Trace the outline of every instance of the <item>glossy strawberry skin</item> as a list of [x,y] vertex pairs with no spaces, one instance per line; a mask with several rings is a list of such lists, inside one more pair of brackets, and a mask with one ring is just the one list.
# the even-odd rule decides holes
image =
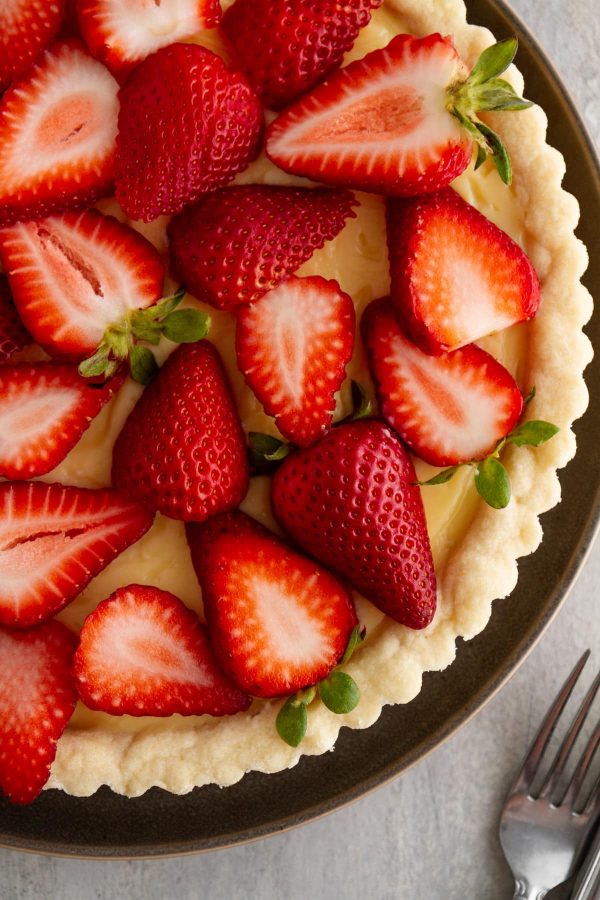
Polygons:
[[22,324],[13,301],[7,278],[0,274],[0,364],[7,362],[15,353],[32,342],[32,339]]
[[268,107],[278,109],[290,102],[310,88],[341,63],[344,53],[351,48],[360,30],[369,23],[372,10],[378,8],[384,0],[350,0],[342,5],[336,0],[242,0],[237,0],[224,14],[223,28],[233,45],[242,67],[256,91]]
[[220,309],[229,309],[255,301],[295,272],[313,253],[341,231],[346,219],[355,217],[352,207],[356,202],[352,192],[321,189],[314,190],[262,185],[249,185],[229,188],[211,194],[173,219],[168,228],[172,270],[194,296]]
[[436,582],[421,498],[413,465],[407,451],[388,426],[378,421],[365,419],[335,427],[319,442],[306,449],[294,451],[284,461],[273,478],[271,496],[274,515],[284,530],[305,551],[338,573],[387,615],[409,628],[422,629],[432,621],[436,606]]
[[203,195],[225,185],[239,172],[246,168],[259,152],[263,126],[263,112],[257,97],[242,74],[228,69],[216,54],[196,44],[172,44],[147,57],[132,73],[119,93],[120,107],[116,162],[116,198],[130,217],[148,222],[162,214],[177,213]]
[[227,378],[217,351],[207,340],[180,345],[167,360],[155,381],[147,388],[128,418],[115,444],[113,455],[113,482],[120,491],[151,509],[183,521],[204,521],[208,516],[237,507],[247,491],[249,474],[244,435]]
[[8,0],[0,9],[0,92],[11,82],[25,74],[58,32],[66,15],[66,0],[54,0],[50,3],[46,0]]
[[191,523],[185,528],[193,563],[203,591],[203,602],[212,644],[222,665],[240,686],[255,696],[273,697],[294,693],[321,680],[340,661],[357,620],[347,589],[328,572],[290,547],[280,538],[240,511],[217,516],[200,525]]
[[99,604],[87,618],[82,629],[74,663],[74,672],[80,697],[89,708],[115,715],[150,716],[161,717],[173,715],[230,715],[247,709],[252,701],[224,675],[218,666],[208,640],[206,627],[200,623],[197,615],[172,594],[152,586],[134,584],[119,589]]
[[433,354],[457,349],[486,335],[534,317],[541,302],[540,285],[535,270],[524,252],[514,241],[450,187],[426,196],[408,199],[388,199],[386,220],[391,282],[391,298],[398,320],[409,337],[425,352]]
[[76,643],[76,637],[61,623],[52,621],[37,628],[21,632],[0,627],[0,787],[14,804],[28,804],[34,801],[48,780],[51,765],[55,758],[57,742],[67,726],[76,704],[77,694],[71,670]]

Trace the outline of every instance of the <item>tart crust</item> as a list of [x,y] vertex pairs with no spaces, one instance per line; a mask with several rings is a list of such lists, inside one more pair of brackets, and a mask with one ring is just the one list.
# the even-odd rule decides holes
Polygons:
[[[220,719],[172,716],[166,729],[163,721],[147,719],[148,724],[133,732],[121,730],[106,716],[100,729],[69,728],[61,738],[49,785],[77,796],[88,796],[105,783],[121,795],[138,796],[154,785],[180,795],[207,783],[230,786],[249,771],[274,772],[294,766],[302,754],[320,754],[333,749],[340,727],[365,728],[376,722],[385,704],[407,703],[420,692],[423,672],[444,669],[454,660],[457,637],[472,638],[484,628],[490,616],[492,600],[508,596],[517,583],[517,559],[536,550],[543,536],[538,516],[560,502],[560,486],[556,472],[575,455],[575,441],[570,424],[584,413],[588,399],[582,373],[592,357],[591,344],[581,330],[593,311],[591,297],[579,281],[588,263],[585,248],[573,233],[580,213],[576,199],[560,188],[565,169],[563,157],[546,143],[546,116],[538,106],[517,114],[490,117],[490,124],[501,132],[512,158],[515,176],[514,191],[527,235],[527,251],[541,279],[543,295],[541,310],[528,328],[528,381],[538,389],[529,416],[551,420],[561,428],[558,435],[539,449],[522,448],[503,457],[511,476],[514,496],[506,510],[495,511],[480,503],[461,541],[438,571],[439,604],[435,619],[425,631],[414,632],[387,619],[377,618],[367,641],[346,667],[361,688],[361,701],[354,711],[344,716],[331,714],[321,703],[311,707],[309,730],[299,750],[289,747],[276,735],[275,719],[280,703],[259,701],[246,713]],[[470,65],[494,38],[487,29],[468,24],[463,0],[386,0],[386,6],[399,12],[411,32],[423,35],[436,31],[453,35],[459,54]],[[519,93],[523,92],[523,78],[513,66],[507,75]],[[569,371],[564,370],[563,360],[569,359]]]

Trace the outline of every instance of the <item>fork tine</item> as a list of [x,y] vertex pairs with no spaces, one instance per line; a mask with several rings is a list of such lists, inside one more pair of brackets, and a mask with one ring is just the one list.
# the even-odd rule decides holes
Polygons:
[[569,758],[574,744],[585,721],[588,713],[600,686],[600,672],[599,672],[581,704],[579,709],[555,757],[547,774],[539,794],[540,797],[546,797],[552,794],[555,790]]
[[599,775],[591,792],[582,814],[589,815],[596,815],[600,810],[600,775]]
[[535,776],[538,766],[558,720],[585,665],[590,654],[589,648],[584,653],[571,672],[547,714],[512,788],[512,792],[521,791],[528,791]]
[[585,779],[590,766],[600,743],[600,722],[591,736],[569,783],[562,802],[567,802],[573,807]]

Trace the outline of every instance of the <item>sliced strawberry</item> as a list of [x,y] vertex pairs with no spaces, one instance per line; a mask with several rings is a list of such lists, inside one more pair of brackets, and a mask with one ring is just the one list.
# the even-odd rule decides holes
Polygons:
[[370,303],[360,323],[367,350],[370,368],[377,386],[382,415],[417,455],[432,465],[449,466],[485,457],[494,449],[498,441],[514,428],[523,411],[523,398],[516,383],[508,371],[490,355],[474,344],[455,351],[434,356],[426,354],[406,338],[396,321],[392,305],[388,298]]
[[411,200],[389,200],[387,210],[388,243],[391,277],[391,296],[396,315],[410,337],[426,352],[433,353],[456,349],[481,337],[534,317],[540,303],[540,288],[538,278],[527,256],[511,238],[450,188],[432,195]]
[[146,390],[129,416],[115,444],[113,454],[113,482],[120,491],[150,508],[176,519],[202,521],[208,516],[237,507],[247,492],[249,474],[244,435],[227,378],[217,350],[207,341],[181,345],[167,360],[156,379]]
[[117,715],[127,714],[133,716],[208,715],[217,716],[233,714],[247,709],[252,701],[221,672],[211,649],[205,627],[199,621],[197,615],[171,594],[155,587],[133,584],[119,589],[97,607],[84,623],[75,659],[74,670],[80,697],[89,708]]
[[45,475],[61,462],[78,441],[93,419],[123,383],[123,377],[118,376],[103,385],[91,384],[79,375],[76,366],[40,362],[32,364],[24,363],[0,367],[0,477],[19,480]]
[[0,275],[0,364],[4,363],[15,353],[33,341],[23,326],[13,302],[8,280],[5,276]]
[[77,0],[77,11],[80,31],[92,54],[106,65],[113,74],[122,79],[132,67],[147,56],[160,48],[192,36],[203,29],[214,27],[219,23],[221,12],[219,0],[144,0]]
[[22,76],[43,51],[58,32],[66,14],[66,0],[4,0],[0,6],[0,92],[11,82]]
[[342,230],[345,220],[355,216],[352,206],[357,204],[352,193],[346,191],[316,190],[260,185],[248,185],[215,192],[172,220],[168,230],[171,242],[171,258],[174,272],[194,296],[221,309],[227,309],[256,300],[295,272],[313,253]]
[[444,188],[466,168],[472,156],[473,140],[479,146],[479,164],[489,153],[504,181],[510,183],[512,175],[508,154],[499,137],[476,116],[479,109],[525,109],[530,103],[516,96],[509,83],[495,77],[507,68],[517,49],[513,39],[487,49],[469,77],[450,37],[433,34],[421,39],[401,33],[383,49],[379,49],[333,74],[330,78],[283,112],[268,128],[266,148],[269,158],[286,171],[322,182],[391,195],[413,196]]
[[19,224],[0,230],[0,258],[8,276],[15,303],[24,322],[37,342],[52,355],[61,358],[79,360],[95,350],[109,326],[120,323],[130,310],[151,306],[161,296],[164,274],[163,265],[155,248],[137,232],[92,208],[86,211],[70,211],[60,216]]
[[275,109],[282,107],[306,91],[341,63],[344,53],[351,48],[359,32],[370,20],[372,10],[380,6],[384,0],[351,0],[342,4],[337,0],[237,0],[224,15],[223,28],[233,45],[239,60],[251,83],[266,105]]
[[118,111],[117,83],[104,66],[88,55],[76,40],[54,44],[21,82],[16,83],[0,100],[0,224],[47,215],[68,208],[87,205],[111,192]]
[[229,69],[217,55],[201,46],[189,44],[172,44],[147,57],[134,71],[120,92],[119,134],[117,141],[116,174],[116,197],[130,218],[150,221],[162,213],[176,213],[205,194],[226,184],[258,155],[263,126],[262,108],[254,92],[243,75]]
[[355,331],[355,313],[351,298],[340,289],[338,283],[317,276],[304,278],[293,277],[249,306],[242,307],[238,314],[236,337],[237,363],[247,382],[265,408],[267,414],[275,417],[277,426],[286,438],[302,446],[312,443],[330,427],[335,407],[335,395],[345,379],[345,368],[352,356]]
[[25,632],[16,632],[0,627],[0,787],[14,804],[29,804],[38,796],[48,779],[51,765],[55,757],[57,741],[64,731],[75,708],[77,694],[71,670],[76,643],[76,637],[61,623],[54,621]]
[[74,599],[92,579],[119,554],[143,535],[151,527],[153,516],[136,504],[126,501],[113,489],[95,490],[36,482],[0,483],[0,569],[2,576],[0,587],[0,624],[20,628],[26,628],[47,620]]
[[194,566],[202,588],[204,606],[212,644],[222,665],[242,688],[257,696],[270,697],[293,693],[322,679],[340,661],[357,620],[348,592],[330,573],[290,548],[286,543],[240,511],[212,518],[203,525],[188,525],[186,529]]

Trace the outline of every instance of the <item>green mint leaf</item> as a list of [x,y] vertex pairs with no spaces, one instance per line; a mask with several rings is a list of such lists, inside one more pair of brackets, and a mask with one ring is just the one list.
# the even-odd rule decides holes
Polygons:
[[512,184],[512,165],[506,148],[498,135],[492,129],[480,122],[479,121],[478,127],[492,149],[492,158],[495,166],[503,182],[507,185]]
[[558,433],[559,428],[553,424],[542,420],[530,420],[519,425],[507,436],[507,441],[519,446],[523,446],[527,445],[536,447],[551,439],[554,435]]
[[353,710],[357,705],[360,699],[360,691],[354,679],[345,672],[338,670],[333,670],[329,676],[321,681],[318,686],[321,698],[328,709],[337,714],[344,714]]
[[262,472],[273,470],[281,460],[282,460],[293,450],[293,445],[284,442],[270,435],[258,432],[250,432],[248,437],[249,439],[249,456],[251,465],[254,469]]
[[190,308],[173,311],[163,321],[163,333],[170,340],[177,343],[189,343],[201,340],[206,337],[210,326],[210,317],[206,313]]
[[109,366],[110,349],[105,344],[101,344],[97,351],[90,357],[80,363],[78,367],[78,371],[81,376],[86,378],[98,376],[104,374]]
[[534,385],[526,396],[525,395],[524,401],[524,405],[527,406],[536,395],[536,389],[535,385]]
[[479,169],[485,162],[487,158],[487,154],[484,148],[479,144],[477,144],[477,156],[474,167],[475,171]]
[[355,626],[351,633],[344,653],[339,665],[342,665],[349,661],[357,647],[364,641],[366,634],[366,629],[361,629],[360,626]]
[[494,457],[489,457],[478,465],[475,477],[475,483],[477,491],[487,504],[496,509],[505,508],[509,503],[511,495],[511,487],[508,472],[499,460]]
[[352,380],[351,384],[353,411],[350,418],[351,421],[355,421],[373,416],[373,405],[363,386],[359,382]]
[[134,380],[144,385],[148,385],[158,373],[159,369],[154,356],[148,348],[138,344],[132,346],[130,357],[130,366],[131,374]]
[[423,486],[428,486],[439,485],[447,483],[461,467],[460,465],[455,465],[441,471],[431,478],[422,482],[417,482],[418,485]]
[[516,38],[509,38],[484,49],[469,76],[468,81],[470,85],[478,85],[496,77],[504,72],[512,62],[518,49],[518,43]]
[[308,721],[307,709],[305,704],[296,704],[293,698],[289,698],[281,708],[276,719],[276,728],[279,735],[289,746],[296,747],[300,744],[306,733]]

